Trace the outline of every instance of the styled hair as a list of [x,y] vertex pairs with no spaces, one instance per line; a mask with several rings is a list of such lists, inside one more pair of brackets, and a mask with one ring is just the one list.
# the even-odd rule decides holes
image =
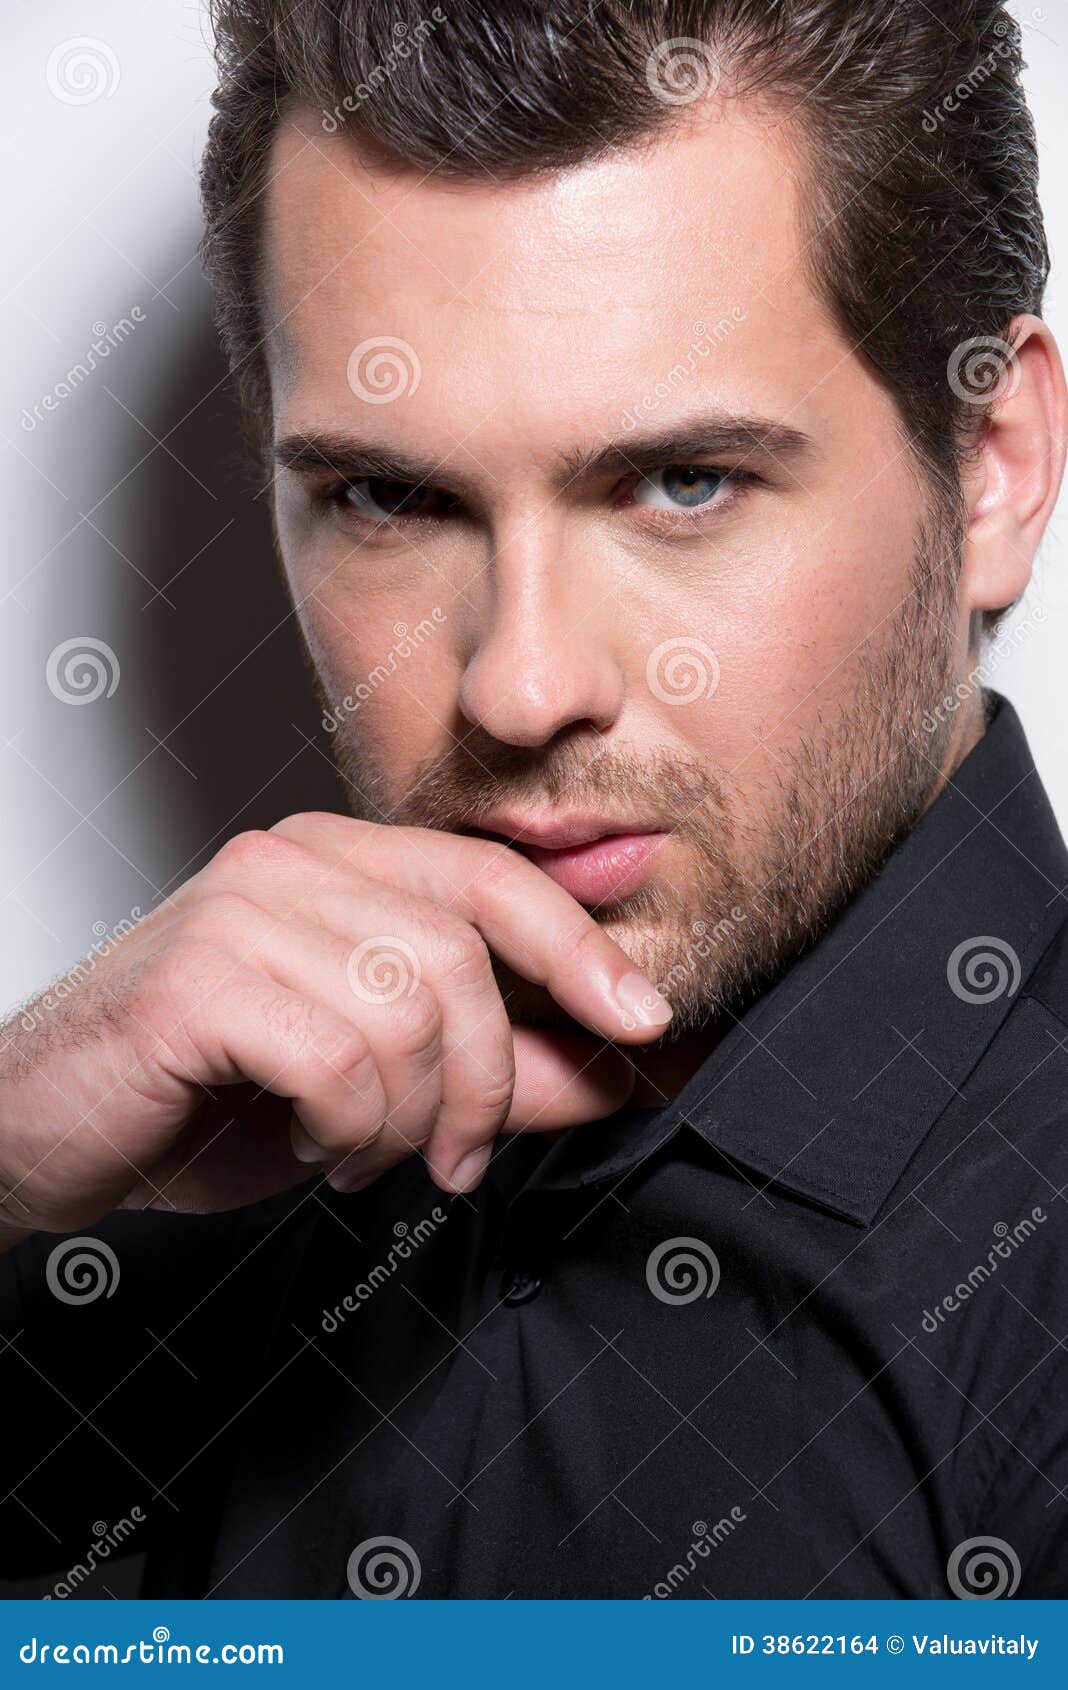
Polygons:
[[1049,263],[1039,198],[1036,140],[1022,88],[1022,29],[1000,0],[591,0],[447,0],[431,9],[412,0],[211,0],[219,78],[201,179],[206,226],[201,253],[214,290],[218,326],[255,444],[262,449],[271,421],[258,279],[270,150],[280,122],[296,103],[318,110],[325,134],[344,130],[385,159],[441,179],[506,180],[566,167],[647,138],[693,111],[693,98],[715,88],[723,98],[759,96],[801,143],[800,183],[805,253],[815,285],[847,340],[867,359],[895,403],[905,439],[934,485],[959,495],[961,456],[975,442],[1012,352],[1004,340],[1015,315],[1040,312]]

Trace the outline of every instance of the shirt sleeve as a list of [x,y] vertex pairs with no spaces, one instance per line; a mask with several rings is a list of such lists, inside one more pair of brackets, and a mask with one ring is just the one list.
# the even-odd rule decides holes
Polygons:
[[283,1279],[302,1233],[299,1201],[291,1194],[227,1214],[207,1216],[118,1212],[83,1234],[36,1234],[0,1260],[0,1387],[4,1407],[0,1470],[0,1576],[22,1578],[83,1562],[94,1541],[105,1540],[111,1553],[138,1552],[167,1537],[218,1495],[230,1440],[239,1433],[241,1411],[258,1387]]

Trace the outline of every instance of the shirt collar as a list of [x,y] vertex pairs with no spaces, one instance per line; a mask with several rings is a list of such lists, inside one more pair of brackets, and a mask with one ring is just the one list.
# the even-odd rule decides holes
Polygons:
[[871,1222],[934,1121],[964,1088],[973,1068],[1023,990],[1030,972],[1065,917],[1060,893],[1068,882],[1068,855],[1015,712],[1009,702],[990,694],[993,714],[984,735],[913,830],[816,945],[736,1021],[682,1091],[661,1111],[625,1111],[601,1142],[607,1153],[579,1179],[600,1181],[629,1171],[687,1124],[761,1185],[783,1188],[864,1226]]

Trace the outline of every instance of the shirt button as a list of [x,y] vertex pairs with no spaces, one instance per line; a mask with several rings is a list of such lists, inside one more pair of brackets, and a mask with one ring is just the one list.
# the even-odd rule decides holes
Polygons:
[[506,1274],[502,1291],[502,1301],[509,1306],[516,1306],[530,1301],[539,1293],[543,1282],[541,1276],[528,1270],[514,1269]]

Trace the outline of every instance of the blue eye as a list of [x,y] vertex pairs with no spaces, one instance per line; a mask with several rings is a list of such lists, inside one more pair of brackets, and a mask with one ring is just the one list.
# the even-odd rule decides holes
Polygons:
[[726,472],[705,466],[671,465],[641,476],[632,491],[635,503],[664,510],[694,510],[710,505],[721,491],[730,484],[731,478]]

